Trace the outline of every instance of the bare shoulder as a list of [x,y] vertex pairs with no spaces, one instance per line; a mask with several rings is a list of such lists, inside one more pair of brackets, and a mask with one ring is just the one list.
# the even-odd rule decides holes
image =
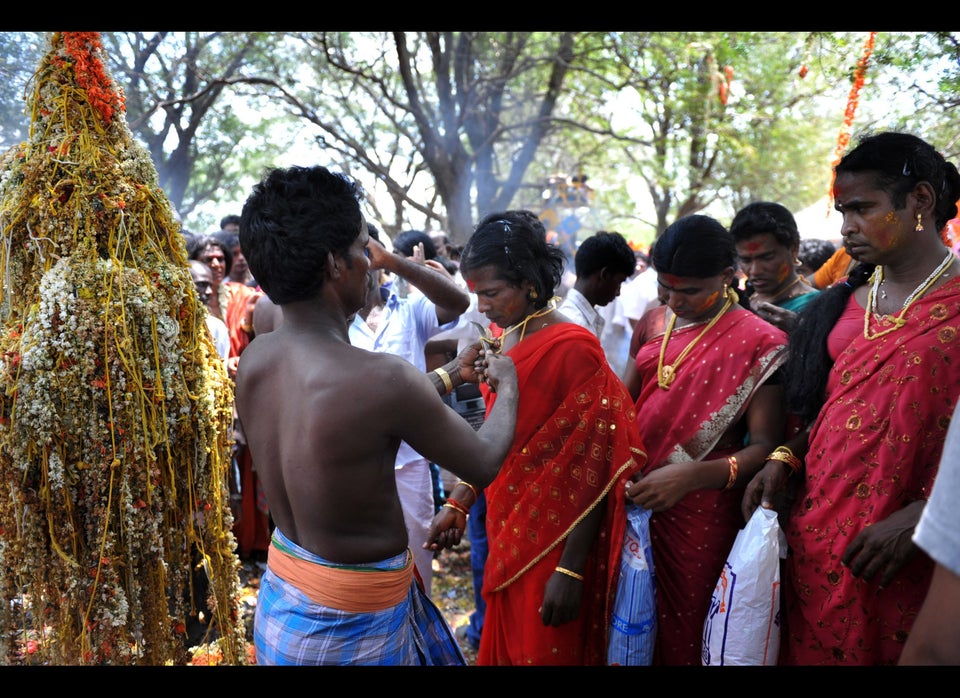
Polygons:
[[392,387],[407,389],[411,383],[419,383],[427,379],[424,372],[419,369],[408,361],[396,355],[383,352],[375,352],[358,349],[361,353],[356,360],[367,380],[371,380],[381,383],[386,390]]
[[279,325],[282,320],[282,312],[280,306],[274,304],[266,294],[260,297],[255,306],[253,312],[253,324],[256,337],[260,336],[275,330]]

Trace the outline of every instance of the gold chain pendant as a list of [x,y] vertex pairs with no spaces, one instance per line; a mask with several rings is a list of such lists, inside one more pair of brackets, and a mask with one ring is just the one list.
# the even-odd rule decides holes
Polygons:
[[658,383],[659,387],[667,390],[674,381],[676,376],[673,365],[666,365],[661,368]]

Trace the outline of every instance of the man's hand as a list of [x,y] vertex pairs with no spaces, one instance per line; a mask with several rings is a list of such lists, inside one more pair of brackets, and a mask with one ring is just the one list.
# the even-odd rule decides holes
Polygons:
[[466,516],[461,512],[448,506],[443,506],[435,515],[430,525],[423,548],[431,550],[449,549],[459,545],[466,526]]
[[412,260],[417,263],[423,265],[427,261],[425,258],[424,246],[422,242],[417,244],[413,247],[412,254]]
[[918,548],[912,541],[912,535],[923,509],[925,502],[919,501],[908,505],[882,520],[868,526],[861,530],[845,550],[841,562],[849,568],[852,574],[869,582],[876,574],[880,573],[879,587],[887,587],[900,570],[914,555]]
[[442,274],[449,279],[453,280],[454,279],[453,275],[449,273],[442,263],[434,259],[435,260],[424,260],[423,265],[428,267]]
[[258,302],[265,294],[261,291],[257,291],[256,293],[253,293],[248,296],[245,303],[244,312],[241,328],[249,333],[253,333],[253,317],[255,308]]
[[758,505],[768,509],[772,508],[775,495],[784,489],[790,473],[789,465],[777,460],[769,460],[754,476],[746,487],[741,503],[741,509],[745,521],[749,521]]
[[502,381],[508,381],[516,387],[517,377],[514,362],[510,357],[487,350],[481,350],[478,361],[475,365],[478,374],[489,386],[496,393]]
[[757,314],[766,321],[787,332],[791,331],[796,321],[796,313],[768,302],[758,302],[754,308]]
[[464,347],[457,356],[459,374],[464,383],[479,383],[482,379],[480,374],[476,371],[478,366],[485,366],[481,354],[482,345],[479,341],[475,343]]
[[540,610],[542,623],[546,626],[557,627],[574,620],[578,617],[583,593],[583,582],[558,572],[554,572],[548,580],[544,592],[544,598]]
[[654,469],[638,480],[630,482],[626,491],[626,495],[635,505],[657,512],[663,511],[672,507],[684,496],[694,488],[694,479],[693,475],[700,462],[687,462],[685,463],[673,463]]
[[367,247],[371,269],[385,269],[385,262],[393,253],[388,250],[378,241],[372,237],[368,240]]

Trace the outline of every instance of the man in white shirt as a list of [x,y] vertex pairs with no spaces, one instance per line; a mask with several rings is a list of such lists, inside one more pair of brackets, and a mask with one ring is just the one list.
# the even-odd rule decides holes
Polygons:
[[620,308],[624,330],[625,343],[618,348],[618,355],[623,359],[623,367],[620,371],[620,376],[624,378],[626,366],[632,362],[635,357],[631,353],[631,342],[637,323],[646,312],[660,304],[658,296],[658,280],[656,271],[649,264],[649,256],[639,250],[636,254],[637,266],[637,273],[623,284],[620,295],[616,301]]
[[[411,257],[389,251],[379,241],[379,231],[368,223],[371,238],[367,248],[371,263],[368,302],[354,317],[348,328],[350,344],[372,351],[389,353],[402,357],[422,371],[426,371],[425,346],[428,340],[442,330],[452,328],[471,302],[469,296],[435,260],[424,260],[422,247]],[[420,577],[429,596],[431,588],[433,552],[422,547],[434,514],[433,489],[429,462],[405,442],[401,442],[395,463],[396,482],[408,531],[409,544]],[[413,291],[402,297],[395,291],[399,279],[409,284]],[[380,271],[390,272],[397,278],[387,286],[380,285]]]
[[212,274],[210,268],[206,263],[199,260],[189,260],[190,271],[197,292],[198,298],[205,308],[205,319],[218,353],[225,363],[229,355],[230,343],[229,331],[223,320],[212,315],[206,311],[207,300],[212,291]]
[[626,281],[623,285],[619,299],[622,305],[623,313],[629,324],[629,333],[631,333],[637,322],[649,309],[659,304],[657,289],[657,273],[649,265],[649,255],[638,251],[636,255],[636,274]]
[[[621,285],[635,272],[636,260],[634,252],[623,236],[615,232],[600,231],[580,242],[574,259],[576,278],[573,286],[567,292],[558,310],[570,320],[592,331],[600,340],[603,336],[606,322],[598,308],[609,306],[620,295]],[[616,349],[617,342],[610,346],[604,345],[609,362],[616,372],[621,376],[625,357],[621,357]]]

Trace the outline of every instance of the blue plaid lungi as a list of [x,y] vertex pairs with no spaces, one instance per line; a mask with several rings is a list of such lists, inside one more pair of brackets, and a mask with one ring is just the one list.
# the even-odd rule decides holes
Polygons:
[[[316,603],[293,585],[276,575],[268,566],[261,579],[254,624],[254,638],[257,665],[465,665],[466,661],[450,628],[439,610],[413,579],[405,601],[390,608],[371,612],[348,612]],[[357,565],[342,565],[325,560],[296,545],[275,528],[273,544],[290,554],[318,565],[352,569],[363,567],[365,575],[374,570],[394,570],[403,568],[409,560],[408,551],[380,562]]]

